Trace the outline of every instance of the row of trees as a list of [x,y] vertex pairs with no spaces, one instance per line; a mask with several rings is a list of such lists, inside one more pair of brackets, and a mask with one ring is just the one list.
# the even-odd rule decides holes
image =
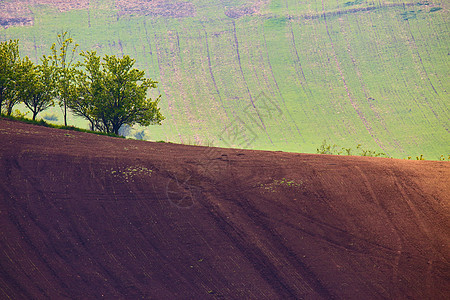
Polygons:
[[69,111],[88,120],[92,130],[118,134],[119,130],[122,125],[132,126],[137,123],[146,126],[153,124],[160,124],[164,118],[158,107],[160,96],[153,100],[147,97],[147,89],[156,88],[156,82],[144,77],[146,72],[133,68],[135,60],[126,55],[121,58],[107,55],[102,58],[94,51],[84,51],[80,53],[81,61],[76,62],[78,45],[65,32],[57,35],[57,42],[51,46],[51,55],[43,56],[39,64],[35,64],[27,57],[21,59],[19,55],[19,40],[12,40],[0,43],[0,111],[10,115],[14,106],[18,103],[22,102],[31,110],[34,120],[39,113],[57,103],[62,109],[65,124],[67,127],[67,116]]

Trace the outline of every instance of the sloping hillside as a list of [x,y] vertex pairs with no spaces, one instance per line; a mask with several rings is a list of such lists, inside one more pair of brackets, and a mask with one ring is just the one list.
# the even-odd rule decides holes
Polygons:
[[449,299],[450,223],[450,164],[446,162],[414,161],[374,158],[327,156],[200,147],[126,140],[35,126],[0,119],[0,299],[96,299],[104,297],[108,299],[295,299]]
[[[450,57],[448,46],[450,42],[448,0],[397,0],[385,1],[313,0],[309,1],[287,0],[163,0],[141,1],[117,0],[78,1],[60,0],[12,0],[0,3],[0,40],[20,38],[22,54],[36,61],[44,54],[48,54],[58,31],[68,30],[82,50],[95,50],[100,54],[129,55],[136,58],[138,67],[160,84],[154,96],[162,95],[161,107],[166,119],[159,128],[136,128],[138,134],[146,139],[188,143],[213,144],[217,146],[313,153],[324,139],[344,147],[354,147],[361,142],[365,147],[399,158],[423,154],[428,159],[437,159],[441,155],[447,155],[450,143],[449,124]],[[40,116],[62,120],[59,107]],[[88,127],[81,119],[72,118],[69,123]]]

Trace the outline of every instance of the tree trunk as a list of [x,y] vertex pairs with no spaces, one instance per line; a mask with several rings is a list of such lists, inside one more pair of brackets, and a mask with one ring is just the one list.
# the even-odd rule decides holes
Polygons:
[[112,129],[114,130],[112,130],[114,134],[119,135],[119,128],[121,128],[116,125],[118,124],[113,124],[113,128]]
[[10,116],[12,112],[13,106],[14,105],[8,105],[7,110],[7,116]]
[[64,103],[64,123],[67,128],[67,105],[65,100],[63,101]]
[[36,119],[36,115],[37,117],[38,111],[36,110],[34,110],[32,111],[33,115],[32,120],[35,121]]
[[2,86],[0,89],[0,115],[2,111],[3,99],[3,92],[4,88]]

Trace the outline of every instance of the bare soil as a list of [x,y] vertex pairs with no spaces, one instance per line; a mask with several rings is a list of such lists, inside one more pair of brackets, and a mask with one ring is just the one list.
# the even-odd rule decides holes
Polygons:
[[271,1],[263,0],[249,0],[251,1],[247,1],[245,5],[241,6],[234,6],[230,7],[225,11],[225,15],[231,18],[236,19],[249,15],[258,14],[260,13],[260,9],[265,5],[266,5]]
[[450,163],[442,162],[300,154],[200,147],[128,140],[29,125],[0,119],[0,298],[5,299],[141,299],[407,299],[449,299],[450,260]]
[[[54,8],[60,12],[64,12],[76,9],[89,9],[92,1],[86,0],[77,1],[65,0],[12,0],[8,1],[0,1],[0,26],[7,28],[13,26],[25,26],[34,24],[33,8],[43,5]],[[170,18],[178,18],[195,16],[195,7],[190,1],[174,0],[140,0],[136,1],[122,0],[117,0],[113,3],[118,10],[118,15],[134,14],[160,16]]]
[[195,7],[192,3],[188,1],[170,0],[155,0],[151,1],[145,0],[134,1],[124,0],[116,0],[116,4],[121,14],[132,14],[149,15],[166,17],[173,18],[190,17],[195,16]]
[[11,0],[7,1],[0,1],[0,26],[7,28],[13,26],[20,26],[33,25],[34,21],[33,13],[31,8],[42,5],[47,5],[56,8],[58,11],[63,12],[75,9],[88,9],[90,0],[79,0],[75,1],[65,0],[31,0],[33,1],[25,0]]

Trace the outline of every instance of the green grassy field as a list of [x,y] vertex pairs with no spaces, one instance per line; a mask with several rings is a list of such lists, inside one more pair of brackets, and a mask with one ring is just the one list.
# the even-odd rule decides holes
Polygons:
[[[122,14],[111,0],[91,1],[89,10],[76,10],[60,13],[47,6],[33,7],[34,26],[0,29],[0,40],[19,38],[21,45],[21,54],[36,60],[43,54],[47,54],[58,31],[68,30],[83,50],[96,50],[101,54],[127,54],[137,59],[137,67],[144,69],[148,77],[160,82],[154,96],[162,94],[161,108],[166,118],[162,125],[135,129],[145,132],[145,139],[233,147],[300,152],[314,152],[324,139],[341,146],[352,147],[359,143],[368,148],[401,158],[423,154],[426,159],[435,159],[450,152],[449,120],[450,58],[450,41],[448,4],[441,0],[417,1],[310,1],[284,0],[262,1],[253,14],[229,18],[255,1],[233,1],[191,0],[196,12],[194,16],[179,18],[138,14]],[[71,118],[70,123],[79,126],[88,126],[83,120]],[[57,107],[46,114],[60,113]]]

